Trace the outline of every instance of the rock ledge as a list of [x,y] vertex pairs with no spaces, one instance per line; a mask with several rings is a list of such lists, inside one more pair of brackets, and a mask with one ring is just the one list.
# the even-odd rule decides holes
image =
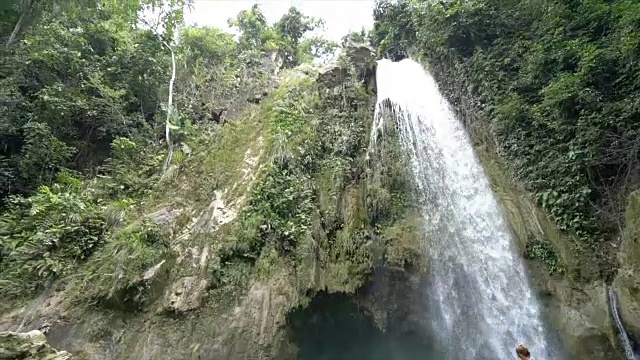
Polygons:
[[12,332],[10,331],[0,332],[0,359],[18,359],[41,360],[66,360],[71,359],[71,354],[65,351],[58,351],[50,346],[47,341],[46,336],[40,330],[35,330],[24,333]]

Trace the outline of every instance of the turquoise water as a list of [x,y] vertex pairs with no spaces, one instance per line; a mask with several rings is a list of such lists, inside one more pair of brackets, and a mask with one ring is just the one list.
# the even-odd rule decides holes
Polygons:
[[303,310],[294,311],[288,316],[289,332],[289,337],[298,348],[298,359],[303,360],[419,360],[441,359],[433,354],[430,344],[425,340],[426,336],[417,328],[409,326],[403,329],[401,324],[394,325],[392,329],[383,332],[376,325],[373,316],[355,303],[346,295],[321,293],[314,298],[309,306]]

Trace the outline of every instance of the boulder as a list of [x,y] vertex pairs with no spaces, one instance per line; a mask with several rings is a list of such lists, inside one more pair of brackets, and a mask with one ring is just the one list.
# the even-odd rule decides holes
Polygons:
[[143,283],[148,283],[155,279],[160,270],[166,261],[167,260],[162,260],[161,262],[147,269],[143,275],[139,278],[138,282]]
[[163,226],[167,226],[173,223],[178,216],[182,213],[182,209],[174,209],[168,206],[160,209],[148,215],[151,221],[157,225]]
[[324,67],[320,70],[318,76],[317,81],[321,88],[327,89],[327,91],[331,91],[335,93],[340,91],[341,86],[348,75],[348,70],[346,66],[342,66],[337,62],[332,62]]
[[71,359],[71,354],[65,351],[58,351],[52,348],[48,343],[45,334],[38,330],[34,330],[26,333],[21,333],[8,331],[4,332],[0,332],[0,359],[19,359],[42,360],[64,360]]
[[367,90],[371,92],[375,92],[375,85],[376,53],[374,49],[368,45],[350,42],[343,48],[344,57],[338,60],[330,63],[320,70],[317,80],[318,84],[329,93],[338,94],[344,81],[348,78],[350,70],[355,71],[358,81],[364,82]]
[[172,284],[165,294],[162,307],[161,312],[180,314],[192,310],[198,309],[203,305],[207,295],[207,280],[194,276],[190,276],[188,277],[184,277]]
[[345,53],[347,58],[350,62],[358,67],[365,67],[374,66],[376,59],[376,51],[369,45],[360,43],[348,42],[345,48]]
[[345,51],[346,56],[350,64],[356,69],[358,80],[363,81],[367,90],[374,93],[376,88],[375,81],[375,75],[377,63],[376,60],[376,51],[369,45],[360,43],[348,42]]

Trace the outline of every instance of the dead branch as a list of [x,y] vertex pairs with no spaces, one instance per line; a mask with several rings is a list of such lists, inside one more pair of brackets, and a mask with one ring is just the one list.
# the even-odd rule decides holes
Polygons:
[[[588,172],[588,178],[600,198],[598,202],[590,202],[599,218],[610,224],[615,224],[620,233],[624,228],[624,214],[626,209],[628,197],[631,192],[638,188],[640,180],[640,139],[632,134],[620,134],[608,132],[603,137],[603,146],[607,150],[594,160]],[[604,174],[602,170],[608,168],[609,172]],[[615,170],[615,174],[610,172]]]
[[21,0],[21,15],[4,47],[8,47],[14,42],[22,28],[31,10],[32,0]]

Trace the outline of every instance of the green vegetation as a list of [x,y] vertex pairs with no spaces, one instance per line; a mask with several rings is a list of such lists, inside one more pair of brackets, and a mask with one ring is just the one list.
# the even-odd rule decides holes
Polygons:
[[250,54],[256,55],[256,51],[275,50],[283,52],[285,67],[293,67],[303,62],[332,53],[337,48],[337,44],[319,37],[308,37],[303,39],[303,35],[308,32],[320,27],[324,24],[323,20],[306,16],[293,7],[277,22],[270,27],[256,4],[251,9],[240,12],[236,18],[229,20],[229,25],[236,27],[240,31],[239,48]]
[[[229,21],[240,32],[238,39],[215,28],[183,25],[181,16],[186,3],[174,2],[157,25],[139,18],[136,11],[163,4],[132,1],[126,5],[65,3],[50,8],[39,2],[28,13],[29,20],[9,46],[2,49],[0,127],[3,216],[0,237],[0,294],[9,306],[53,286],[67,291],[66,299],[96,308],[130,312],[146,309],[160,299],[168,285],[185,276],[207,277],[212,309],[221,309],[246,291],[249,282],[287,279],[303,299],[309,290],[354,292],[365,285],[375,267],[388,265],[400,269],[415,270],[420,256],[416,217],[406,195],[411,188],[390,121],[386,123],[388,136],[381,140],[373,161],[367,162],[366,152],[373,104],[365,77],[370,75],[374,55],[364,65],[344,55],[328,76],[312,66],[294,70],[296,65],[334,51],[336,44],[304,35],[323,23],[292,9],[273,25],[268,25],[256,5]],[[3,36],[9,36],[22,13],[16,6],[2,13]],[[263,59],[280,53],[285,70],[278,85]],[[223,201],[230,222],[220,224],[210,211],[216,200]],[[366,39],[365,32],[348,35],[356,41]],[[228,109],[228,122],[217,115],[221,109]],[[258,95],[261,104],[247,103]],[[192,267],[194,254],[203,255]],[[175,81],[170,81],[175,67]]]
[[[146,217],[156,206],[167,203],[167,194],[173,192],[170,202],[196,203],[200,207],[214,192],[235,184],[242,174],[239,168],[247,150],[260,150],[256,143],[268,115],[248,105],[246,99],[271,88],[269,75],[262,63],[266,50],[282,54],[287,68],[334,50],[336,45],[323,39],[304,36],[322,23],[304,15],[293,8],[274,25],[267,25],[258,6],[242,12],[231,22],[240,30],[240,40],[215,28],[184,25],[182,14],[190,1],[38,1],[18,0],[0,5],[0,133],[0,285],[0,297],[10,300],[34,295],[57,279],[78,287],[86,301],[108,305],[140,307],[149,293],[142,274],[165,259],[167,266],[176,255],[169,245],[173,235],[170,224],[154,224]],[[220,126],[213,112],[226,108],[236,121]],[[188,223],[187,214],[177,219],[176,231]],[[155,11],[155,23],[140,15],[146,11]],[[230,189],[236,195],[242,195],[246,186]],[[252,36],[269,41],[250,41]],[[298,180],[274,178],[275,182]],[[163,172],[163,160],[170,160]],[[175,67],[175,82],[170,81]],[[173,96],[169,102],[171,83]]]
[[[341,63],[345,72],[337,84],[339,91],[332,91],[313,81],[314,72],[309,76],[292,73],[265,104],[270,121],[267,125],[266,159],[248,200],[238,219],[225,231],[227,239],[213,273],[213,284],[237,286],[239,278],[254,275],[261,278],[287,273],[294,278],[300,291],[325,289],[332,291],[354,292],[367,282],[374,266],[386,264],[403,269],[411,269],[417,265],[421,253],[418,244],[416,224],[411,223],[409,204],[405,195],[412,187],[407,181],[403,159],[393,136],[383,141],[375,164],[371,169],[365,160],[372,107],[371,96],[357,77],[358,71],[352,64]],[[394,134],[392,125],[388,123],[390,133]]]
[[150,291],[158,282],[158,278],[168,273],[169,263],[174,256],[169,247],[167,234],[163,234],[158,226],[147,221],[140,223],[135,223],[121,229],[114,234],[107,243],[92,256],[82,269],[80,273],[73,278],[76,288],[83,290],[73,296],[106,306],[129,309],[136,309],[149,300]]
[[[546,0],[534,1],[454,0],[434,2],[416,0],[395,2],[379,0],[375,13],[376,21],[373,39],[384,53],[401,44],[411,44],[413,53],[426,60],[450,101],[464,114],[473,113],[470,128],[487,128],[498,143],[497,152],[506,160],[513,175],[531,191],[537,204],[550,214],[558,228],[573,238],[573,252],[597,268],[601,278],[610,279],[616,270],[615,249],[612,243],[623,227],[623,212],[629,193],[638,186],[640,131],[636,96],[640,66],[637,61],[640,38],[636,29],[640,20],[640,3],[628,0],[599,0],[577,1]],[[553,250],[532,244],[529,254],[547,259],[550,266],[554,268]]]
[[66,174],[61,173],[59,182],[51,187],[41,186],[37,193],[26,199],[18,197],[11,199],[10,210],[0,222],[3,231],[0,235],[2,242],[2,251],[0,259],[2,266],[2,280],[3,296],[14,296],[22,293],[36,291],[53,277],[68,275],[80,262],[89,258],[106,240],[107,224],[102,208],[82,191],[82,184],[76,179],[62,177]]

